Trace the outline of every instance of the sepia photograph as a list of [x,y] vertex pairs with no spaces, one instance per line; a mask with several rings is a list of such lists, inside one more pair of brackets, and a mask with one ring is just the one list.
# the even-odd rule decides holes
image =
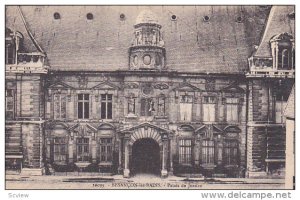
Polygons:
[[5,5],[5,97],[5,173],[5,190],[208,190],[263,190],[295,189],[295,5]]

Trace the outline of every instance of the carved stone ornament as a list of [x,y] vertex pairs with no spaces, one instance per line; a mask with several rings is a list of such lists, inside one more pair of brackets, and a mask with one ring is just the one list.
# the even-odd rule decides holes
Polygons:
[[78,76],[77,78],[78,80],[79,88],[86,88],[87,86],[88,81],[88,77],[86,76]]
[[156,89],[165,90],[163,89],[168,89],[169,87],[167,84],[163,83],[159,83],[155,85],[154,88]]
[[205,88],[207,91],[211,91],[215,90],[215,79],[209,78],[207,78],[205,82]]

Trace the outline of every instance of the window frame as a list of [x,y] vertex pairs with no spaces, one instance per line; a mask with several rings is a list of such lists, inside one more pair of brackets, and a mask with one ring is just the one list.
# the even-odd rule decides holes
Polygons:
[[282,69],[289,68],[290,58],[290,53],[288,49],[284,48],[281,53],[282,59],[281,57],[282,64],[281,62],[281,67]]
[[[185,138],[179,138],[178,141],[178,161],[179,165],[191,166],[193,161],[193,151],[194,143],[193,138],[187,137],[183,137]],[[186,144],[187,141],[190,141],[190,144]],[[183,140],[183,144],[181,143]]]
[[[223,160],[224,166],[235,166],[239,165],[239,141],[237,139],[229,138],[225,138],[223,142]],[[232,146],[231,145],[232,143],[236,144]],[[236,152],[234,151],[235,149],[236,151]],[[234,160],[234,162],[231,161]]]
[[[113,137],[100,137],[99,140],[99,163],[105,163],[112,164],[113,160]],[[105,159],[104,160],[102,159],[103,157],[101,156],[104,156]],[[106,142],[101,142],[103,141],[101,140],[105,140]],[[110,152],[108,152],[108,150],[110,147]],[[111,142],[107,142],[108,139]],[[106,149],[104,150],[104,152],[102,148]]]
[[[239,97],[225,97],[226,109],[226,121],[229,122],[239,122],[239,107],[240,101]],[[236,119],[233,119],[233,113],[234,109],[231,107],[235,106],[236,108]],[[228,114],[231,113],[231,117],[232,118],[228,119]],[[233,100],[233,99],[237,101],[235,102],[229,102],[229,100]],[[229,109],[230,108],[232,109]]]
[[[90,138],[86,137],[80,137],[76,138],[76,158],[77,162],[89,162],[90,160]],[[82,140],[84,141],[81,141]]]
[[11,64],[15,64],[16,62],[16,47],[15,40],[10,36],[8,36],[5,40],[5,64],[9,65]]
[[[100,94],[100,103],[101,107],[100,116],[101,119],[109,120],[113,119],[113,105],[112,107],[113,101],[113,94],[105,93],[107,94]],[[111,111],[111,113],[109,117],[108,114],[109,116],[108,112],[109,106]],[[103,116],[103,112],[105,112],[105,116]],[[109,97],[110,95],[111,99],[109,99]],[[105,99],[102,98],[105,96]],[[103,106],[104,105],[106,106]]]
[[[205,138],[201,140],[201,165],[205,167],[206,166],[214,166],[216,165],[216,161],[215,156],[216,158],[216,153],[218,154],[218,152],[216,152],[216,148],[217,145],[215,139]],[[210,144],[208,143],[212,143],[213,144]],[[206,144],[207,141],[208,144],[207,144]],[[211,161],[212,159],[212,163]]]
[[[202,115],[203,113],[202,117],[204,118],[202,118],[204,122],[215,122],[217,117],[216,114],[217,96],[211,95],[205,95],[204,97],[203,95],[202,108]],[[205,114],[206,112],[203,111],[207,110],[209,111],[208,113],[211,113],[211,110],[210,112],[211,106],[209,105],[212,105],[214,115],[214,119],[212,121],[211,116],[210,114],[206,115]],[[208,116],[208,120],[204,119],[207,118],[204,116]],[[206,110],[205,108],[207,106],[208,106]],[[210,99],[213,98],[213,100]]]
[[[77,118],[83,120],[85,119],[89,119],[90,117],[90,94],[86,93],[81,93],[77,95]],[[86,110],[85,105],[88,105],[87,112],[88,112],[87,115],[89,116],[86,116]],[[81,109],[79,108],[79,105],[82,104]],[[78,116],[80,115],[80,110],[81,110],[81,113],[82,117]],[[82,95],[82,99],[79,98],[80,95]],[[85,99],[85,98],[87,94],[88,99]]]
[[[68,145],[67,138],[65,137],[54,137],[53,140],[53,163],[62,164],[67,164],[68,156]],[[62,160],[63,159],[56,160],[56,156],[60,157],[60,158],[64,156],[66,158]],[[62,152],[62,146],[64,150],[64,151],[63,155]],[[58,142],[55,141],[59,140],[58,141]],[[63,142],[62,140],[63,138]]]
[[[195,98],[195,95],[188,92],[183,93],[185,94],[180,94],[179,97],[179,107],[180,121],[189,122],[191,122],[193,119],[193,106]],[[182,111],[183,108],[180,107],[184,106],[184,107],[188,105],[190,105],[190,110],[187,112],[182,112]],[[190,116],[184,117],[188,114],[186,113],[190,113]]]
[[[67,117],[67,94],[61,93],[54,93],[53,96],[53,118],[56,119],[66,119]],[[56,105],[57,107],[56,103],[57,103],[55,96],[58,95],[59,97],[59,102],[58,100],[59,106],[58,104],[59,109],[59,113],[56,112]],[[63,106],[63,102],[64,104],[65,114],[63,115],[65,115],[63,118],[62,114]],[[58,117],[57,118],[57,113],[60,116]],[[64,99],[64,100],[61,99],[65,98]],[[62,97],[63,96],[65,97]]]

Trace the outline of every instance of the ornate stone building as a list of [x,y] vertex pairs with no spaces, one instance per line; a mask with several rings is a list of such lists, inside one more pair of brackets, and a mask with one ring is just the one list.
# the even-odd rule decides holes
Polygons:
[[[83,172],[120,173],[127,177],[142,172],[158,174],[164,177],[170,174],[221,177],[267,176],[284,168],[284,120],[282,110],[294,81],[294,7],[289,6],[198,6],[58,6],[6,6],[6,133],[6,169],[21,169],[21,173],[49,174],[78,171]],[[253,47],[260,43],[257,49]]]

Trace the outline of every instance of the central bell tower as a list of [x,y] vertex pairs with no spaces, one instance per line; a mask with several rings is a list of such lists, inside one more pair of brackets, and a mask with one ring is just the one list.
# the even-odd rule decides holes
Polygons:
[[129,50],[129,69],[134,70],[166,70],[165,63],[165,53],[164,42],[162,38],[161,31],[161,26],[158,22],[157,16],[149,10],[143,10],[138,16],[135,23],[134,30],[135,28],[133,41]]

